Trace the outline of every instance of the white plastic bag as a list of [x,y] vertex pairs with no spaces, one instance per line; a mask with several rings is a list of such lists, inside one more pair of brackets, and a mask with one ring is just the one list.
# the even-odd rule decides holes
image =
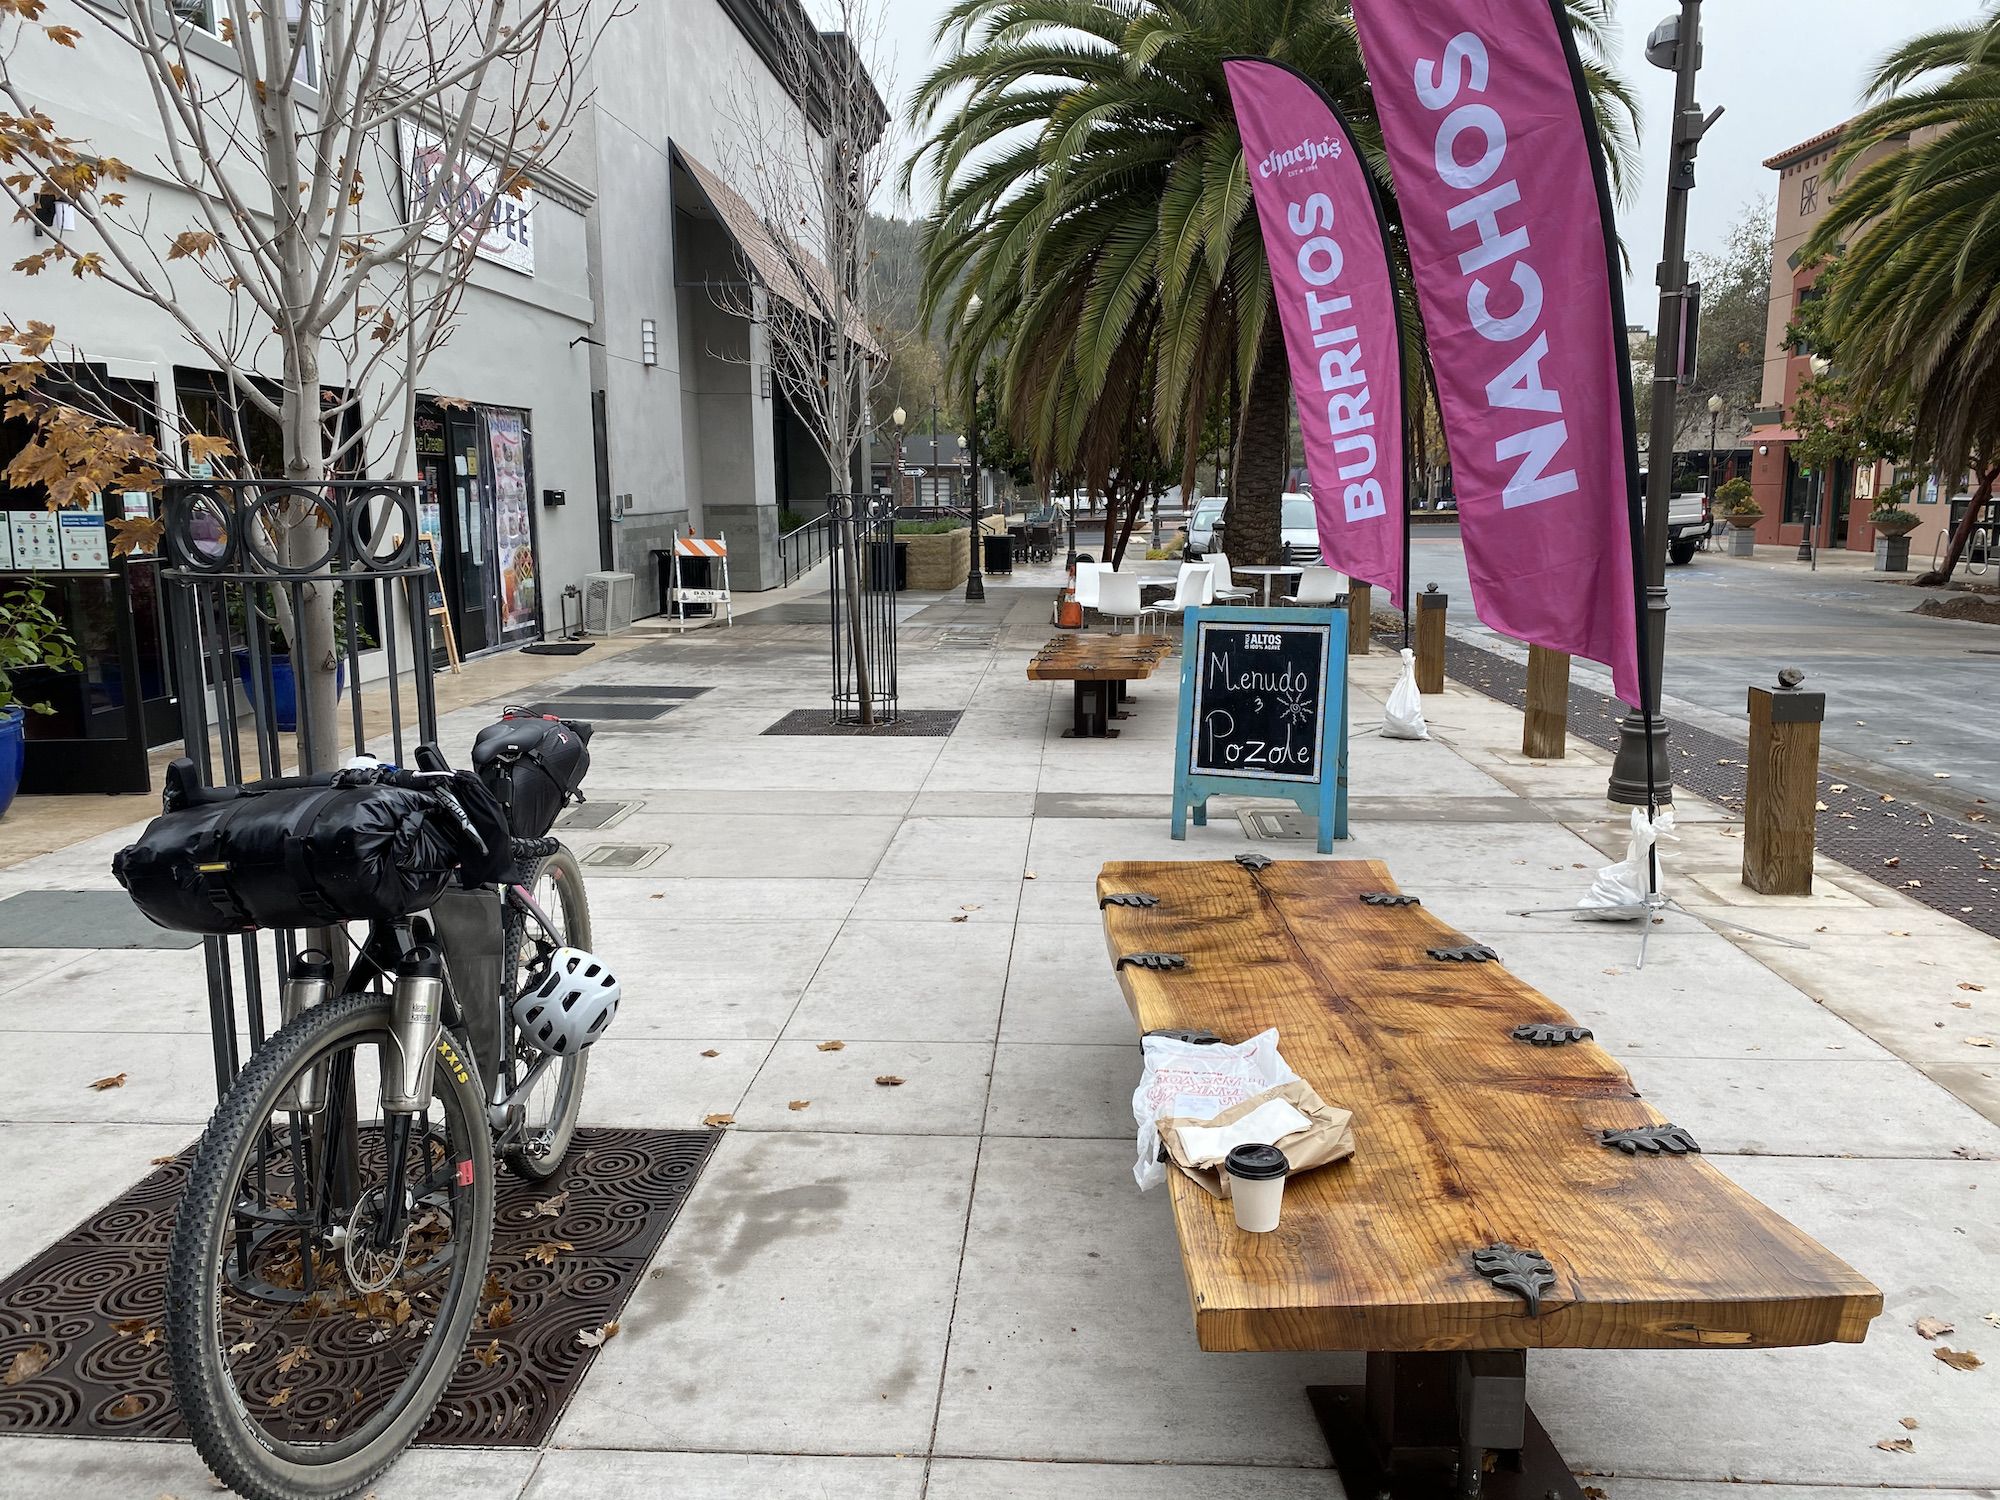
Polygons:
[[1400,677],[1386,700],[1382,737],[1392,739],[1427,740],[1429,736],[1421,705],[1421,695],[1414,678],[1414,651],[1406,647],[1400,652],[1403,664]]
[[1648,862],[1659,838],[1675,838],[1672,809],[1661,810],[1650,822],[1644,809],[1634,809],[1631,815],[1631,830],[1627,854],[1622,861],[1602,868],[1577,905],[1582,915],[1595,920],[1635,920],[1647,914],[1646,900],[1653,884]]
[[1297,1079],[1277,1051],[1278,1032],[1271,1028],[1239,1044],[1186,1042],[1173,1037],[1150,1035],[1143,1038],[1143,1072],[1133,1098],[1133,1114],[1138,1128],[1135,1178],[1142,1191],[1158,1185],[1166,1179],[1166,1165],[1160,1161],[1160,1139],[1154,1123],[1161,1118],[1213,1119],[1218,1113],[1271,1088]]

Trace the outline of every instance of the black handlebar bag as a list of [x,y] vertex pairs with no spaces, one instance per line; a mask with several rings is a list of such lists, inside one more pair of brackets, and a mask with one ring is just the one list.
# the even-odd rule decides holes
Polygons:
[[470,755],[477,775],[504,807],[514,836],[526,839],[545,838],[570,800],[581,800],[580,787],[589,767],[590,724],[554,718],[519,715],[510,710],[508,716],[478,733]]
[[305,927],[402,917],[424,910],[443,892],[460,865],[460,844],[429,794],[384,784],[296,786],[262,791],[246,787],[232,800],[207,800],[154,818],[138,841],[115,856],[114,873],[144,915],[163,928],[207,934],[226,934],[259,927]]

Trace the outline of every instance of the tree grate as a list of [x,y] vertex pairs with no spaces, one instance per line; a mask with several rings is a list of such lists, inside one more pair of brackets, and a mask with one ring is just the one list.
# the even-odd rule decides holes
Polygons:
[[900,738],[948,737],[955,729],[960,717],[960,710],[905,710],[890,722],[868,726],[836,721],[832,710],[797,710],[787,714],[763,732],[765,736],[854,737]]
[[[580,1128],[562,1172],[539,1184],[502,1172],[489,1274],[509,1301],[511,1321],[492,1329],[484,1310],[447,1392],[417,1441],[424,1446],[542,1447],[596,1355],[576,1337],[614,1321],[675,1221],[719,1137],[719,1132]],[[0,1388],[0,1433],[160,1439],[186,1438],[172,1395],[163,1325],[166,1259],[190,1154],[183,1151],[0,1283],[0,1369],[10,1368],[20,1352],[40,1347],[49,1360],[41,1372]],[[300,1332],[272,1342],[272,1362],[285,1342],[312,1347],[312,1356],[287,1376],[257,1370],[244,1379],[249,1390],[265,1377],[294,1386],[290,1407],[305,1413],[346,1408],[358,1388],[372,1411],[405,1366],[373,1369],[358,1318],[341,1313],[296,1325]],[[528,1252],[555,1239],[571,1246],[544,1265]],[[558,1215],[537,1214],[537,1204],[568,1194]]]

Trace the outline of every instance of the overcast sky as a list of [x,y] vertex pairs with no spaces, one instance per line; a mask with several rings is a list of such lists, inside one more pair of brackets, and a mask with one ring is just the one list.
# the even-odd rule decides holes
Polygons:
[[[1698,97],[1705,109],[1724,106],[1725,114],[1704,142],[1690,212],[1690,251],[1717,249],[1743,206],[1775,191],[1776,174],[1760,166],[1763,159],[1839,123],[1855,111],[1867,74],[1886,50],[1919,28],[1946,25],[1985,12],[1982,0],[1920,0],[1912,5],[1879,0],[1711,0],[1704,6],[1707,44]],[[1672,76],[1644,63],[1644,37],[1660,19],[1678,10],[1674,0],[1617,0],[1625,41],[1617,64],[1644,100],[1644,180],[1621,210],[1621,230],[1635,271],[1627,286],[1628,314],[1634,324],[1649,326],[1655,321],[1657,294],[1652,281],[1660,249],[1667,116],[1672,104]],[[906,95],[931,64],[930,36],[948,0],[880,0],[886,9],[884,46],[897,95]],[[921,200],[898,211],[922,212],[931,205]]]

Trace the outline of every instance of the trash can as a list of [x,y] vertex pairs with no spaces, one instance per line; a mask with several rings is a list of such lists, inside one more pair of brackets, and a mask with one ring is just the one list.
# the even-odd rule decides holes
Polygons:
[[988,574],[1011,574],[1013,567],[1013,542],[1010,534],[986,534],[982,535],[983,571]]
[[880,540],[867,544],[868,560],[868,588],[878,592],[899,591],[907,588],[907,543]]

